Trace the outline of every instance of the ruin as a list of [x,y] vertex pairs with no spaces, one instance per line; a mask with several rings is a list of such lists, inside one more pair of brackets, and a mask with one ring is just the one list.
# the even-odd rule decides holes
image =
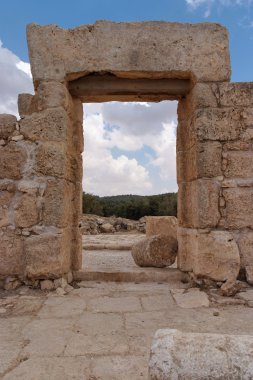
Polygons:
[[183,271],[216,281],[233,281],[241,274],[245,274],[249,285],[253,283],[253,83],[230,83],[230,63],[228,34],[225,28],[217,24],[185,24],[162,22],[115,23],[107,21],[99,21],[92,25],[84,25],[74,29],[65,30],[54,25],[42,26],[32,24],[28,26],[27,37],[35,95],[21,94],[18,100],[20,120],[11,115],[0,115],[0,277],[15,276],[21,279],[55,279],[81,268],[81,236],[79,228],[82,189],[83,113],[82,103],[108,101],[158,101],[166,99],[179,100],[178,113],[177,143],[178,223],[178,267]]

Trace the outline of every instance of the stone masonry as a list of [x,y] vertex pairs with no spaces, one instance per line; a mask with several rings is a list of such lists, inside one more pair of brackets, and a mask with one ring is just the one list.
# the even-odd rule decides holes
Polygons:
[[[20,120],[10,115],[0,115],[0,277],[17,276],[21,279],[32,279],[57,278],[81,268],[81,235],[78,227],[81,213],[82,152],[83,148],[82,125],[82,104],[86,97],[76,98],[69,91],[69,82],[88,76],[108,74],[116,78],[143,79],[188,79],[191,84],[191,91],[184,96],[175,96],[170,99],[178,100],[177,173],[179,189],[178,202],[178,241],[179,245],[178,264],[180,269],[217,281],[235,280],[240,273],[245,273],[249,283],[253,284],[253,152],[252,148],[253,132],[253,83],[230,83],[230,62],[227,30],[218,24],[184,24],[161,22],[116,23],[105,21],[100,21],[92,25],[85,25],[67,31],[54,25],[42,26],[32,24],[28,26],[27,35],[35,95],[21,94],[18,101]],[[152,94],[147,94],[144,100],[152,100]]]

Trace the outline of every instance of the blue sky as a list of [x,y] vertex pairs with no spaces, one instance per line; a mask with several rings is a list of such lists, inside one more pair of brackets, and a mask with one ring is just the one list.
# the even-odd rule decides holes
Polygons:
[[[127,0],[94,0],[90,1],[80,0],[42,0],[10,0],[1,2],[0,25],[0,77],[0,112],[17,113],[16,100],[17,94],[21,92],[32,92],[31,78],[29,74],[28,56],[25,29],[28,23],[48,24],[53,23],[65,28],[70,28],[83,24],[90,24],[100,19],[106,19],[114,21],[133,21],[158,20],[197,23],[198,22],[213,22],[220,23],[228,28],[230,35],[230,44],[232,71],[232,81],[252,81],[253,41],[253,0]],[[84,125],[85,139],[85,190],[102,195],[125,193],[150,194],[176,190],[175,167],[175,148],[176,104],[171,102],[165,102],[158,104],[133,104],[111,103],[99,105],[86,105]]]

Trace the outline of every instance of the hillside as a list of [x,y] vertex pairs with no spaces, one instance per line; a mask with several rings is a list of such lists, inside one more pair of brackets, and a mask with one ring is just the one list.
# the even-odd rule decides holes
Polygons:
[[94,214],[107,217],[115,215],[116,216],[130,219],[137,220],[146,215],[156,216],[163,215],[171,215],[176,216],[177,212],[177,193],[169,193],[147,196],[131,195],[122,195],[101,197],[86,193],[83,193],[83,213]]

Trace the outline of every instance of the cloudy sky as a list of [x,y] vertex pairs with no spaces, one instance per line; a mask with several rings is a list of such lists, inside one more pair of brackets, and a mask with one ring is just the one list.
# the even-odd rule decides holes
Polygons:
[[[25,24],[32,22],[43,24],[53,23],[67,28],[94,22],[98,19],[109,19],[115,21],[126,21],[159,20],[185,22],[218,22],[228,27],[230,34],[230,43],[232,63],[232,81],[252,81],[253,35],[253,0],[145,0],[94,0],[90,3],[83,0],[54,0],[35,1],[29,0],[9,0],[1,4],[0,23],[0,113],[12,113],[17,115],[17,94],[23,92],[33,93],[25,35]],[[122,103],[112,102],[101,104],[86,104],[84,108],[85,162],[84,168],[85,172],[84,190],[98,195],[135,194],[154,194],[176,190],[175,136],[177,119],[176,114],[177,102],[145,103]]]

